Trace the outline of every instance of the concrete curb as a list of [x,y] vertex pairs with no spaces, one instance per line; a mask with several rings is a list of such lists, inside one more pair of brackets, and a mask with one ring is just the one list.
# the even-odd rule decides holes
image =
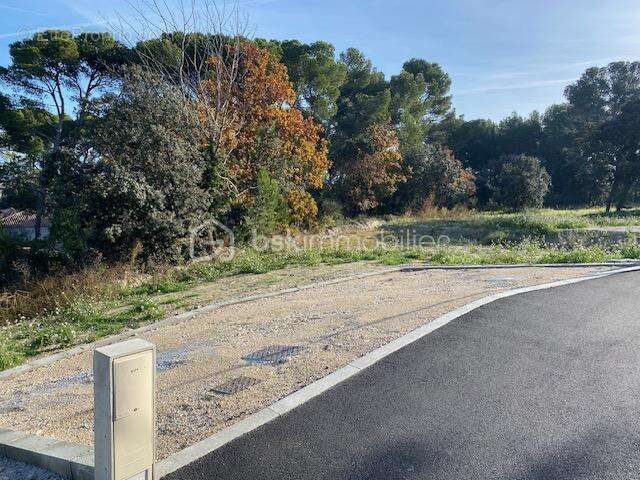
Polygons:
[[611,275],[640,270],[640,265],[601,273],[585,277],[570,279],[506,291],[482,298],[449,312],[348,364],[344,367],[308,385],[250,416],[240,422],[172,455],[156,464],[155,473],[161,478],[203,457],[245,434],[262,426],[300,406],[315,397],[341,383],[404,347],[416,341],[452,321],[482,306],[504,298],[534,291],[543,290],[600,278]]
[[526,268],[576,268],[599,267],[628,267],[640,265],[639,261],[619,261],[618,262],[586,263],[546,264],[495,264],[473,265],[441,265],[407,266],[401,267],[400,271],[414,271],[437,270],[472,270],[495,269]]
[[[640,270],[640,266],[619,269],[597,273],[589,276],[509,290],[479,299],[445,314],[389,343],[367,354],[326,376],[279,400],[270,406],[223,430],[156,463],[155,470],[158,479],[168,475],[261,426],[278,418],[378,362],[393,353],[425,336],[455,319],[480,307],[500,299],[524,293],[577,283],[616,274]],[[0,430],[0,456],[45,468],[72,480],[94,480],[94,451],[89,447],[55,440],[10,430]],[[312,288],[317,285],[338,283],[348,279],[344,278],[287,290],[296,291]],[[386,272],[375,272],[349,278],[360,278],[381,274]],[[387,270],[388,272],[399,271],[402,267]],[[257,296],[262,299],[268,296]]]
[[90,447],[70,443],[10,430],[0,430],[0,456],[46,469],[71,480],[94,480],[93,451]]
[[405,272],[429,270],[450,270],[528,268],[560,268],[617,267],[625,265],[638,265],[638,262],[610,262],[606,263],[576,264],[525,264],[503,265],[469,265],[449,266],[427,265],[421,266],[407,265],[390,268],[328,280],[257,295],[239,297],[202,306],[167,318],[151,324],[101,339],[91,343],[81,345],[46,356],[34,358],[19,366],[0,372],[0,380],[9,378],[26,372],[42,366],[50,365],[58,361],[98,348],[168,326],[177,324],[224,307],[275,297],[283,295],[364,278],[398,272]]

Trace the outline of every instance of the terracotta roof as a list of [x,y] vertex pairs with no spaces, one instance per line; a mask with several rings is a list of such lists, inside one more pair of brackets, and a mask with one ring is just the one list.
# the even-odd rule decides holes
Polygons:
[[[7,227],[35,228],[36,220],[36,214],[19,210],[12,208],[7,208],[9,209],[0,210],[0,226]],[[45,218],[42,222],[42,227],[49,227],[49,221]]]

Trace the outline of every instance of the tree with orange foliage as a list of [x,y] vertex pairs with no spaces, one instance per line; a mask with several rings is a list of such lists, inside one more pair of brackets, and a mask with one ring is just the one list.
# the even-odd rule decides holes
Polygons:
[[[273,59],[268,51],[248,42],[237,45],[229,45],[229,49],[239,48],[237,77],[231,86],[233,109],[233,116],[221,133],[218,147],[222,156],[227,159],[227,171],[237,193],[236,203],[248,207],[253,201],[259,172],[263,170],[279,183],[285,197],[289,200],[291,210],[296,212],[298,217],[306,212],[307,218],[295,218],[300,223],[308,222],[318,212],[315,203],[307,191],[322,188],[329,166],[327,141],[322,137],[322,127],[315,123],[313,119],[304,117],[301,111],[294,107],[296,95],[289,80],[286,67]],[[205,82],[205,91],[214,96],[221,89],[215,78]],[[213,58],[213,62],[226,60]],[[293,205],[298,200],[302,205]],[[209,101],[208,106],[216,102]]]

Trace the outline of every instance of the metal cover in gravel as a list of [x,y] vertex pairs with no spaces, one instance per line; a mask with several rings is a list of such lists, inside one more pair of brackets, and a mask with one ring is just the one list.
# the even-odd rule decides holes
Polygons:
[[238,377],[214,387],[210,391],[213,393],[221,395],[231,395],[260,383],[260,380],[254,378],[243,376]]
[[242,359],[252,364],[264,365],[265,364],[273,365],[285,363],[289,358],[299,353],[305,347],[299,346],[276,345],[270,346],[256,352],[247,355]]

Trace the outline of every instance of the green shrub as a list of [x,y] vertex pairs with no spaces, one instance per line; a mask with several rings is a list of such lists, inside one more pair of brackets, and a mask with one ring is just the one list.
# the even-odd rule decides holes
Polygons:
[[627,240],[624,244],[621,245],[620,250],[620,254],[622,258],[633,259],[640,259],[640,245],[635,238],[632,238]]
[[545,197],[550,187],[550,176],[537,158],[524,155],[508,155],[500,158],[496,163],[495,169],[489,181],[489,187],[491,191],[493,201],[498,205],[515,211],[519,211],[531,207],[541,207]]
[[325,198],[320,203],[320,222],[323,227],[330,228],[339,225],[345,221],[345,218],[342,204],[337,199]]
[[196,109],[185,107],[184,99],[176,89],[150,75],[132,71],[124,80],[119,93],[107,94],[100,102],[95,125],[90,139],[99,159],[86,179],[86,186],[67,208],[74,210],[72,217],[82,219],[87,225],[75,232],[86,232],[90,245],[100,251],[106,259],[128,260],[141,243],[140,260],[153,264],[178,261],[186,257],[186,238],[211,214],[213,182],[207,171],[218,166],[199,147],[202,137]]
[[268,236],[273,234],[288,223],[288,207],[280,188],[278,184],[275,180],[271,179],[267,171],[263,169],[259,172],[257,186],[257,191],[252,204],[248,209],[245,219],[245,226],[249,235],[255,235]]
[[595,246],[596,247],[582,248],[576,248],[568,250],[553,250],[543,254],[538,263],[597,263],[604,262],[610,256],[603,248]]

